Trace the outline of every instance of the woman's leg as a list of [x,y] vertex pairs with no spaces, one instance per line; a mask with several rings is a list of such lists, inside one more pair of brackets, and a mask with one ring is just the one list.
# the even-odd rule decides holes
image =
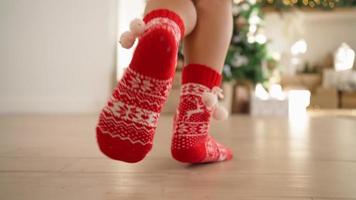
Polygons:
[[139,37],[139,41],[130,64],[123,77],[118,84],[110,100],[101,113],[97,127],[97,139],[100,149],[104,154],[113,159],[133,163],[142,160],[151,149],[158,118],[171,86],[177,60],[178,46],[180,39],[184,37],[184,33],[188,33],[192,31],[196,22],[196,12],[194,6],[190,0],[149,0],[147,6],[144,20],[145,24],[145,32]]
[[233,29],[232,14],[232,5],[231,0],[194,0],[198,17],[197,25],[191,35],[187,36],[184,41],[185,64],[200,64],[208,66],[219,72],[222,70],[232,34]]
[[171,10],[178,14],[182,19],[184,21],[185,27],[185,36],[190,34],[194,29],[196,25],[197,19],[197,15],[195,7],[191,0],[149,0],[146,6],[145,10],[145,14],[157,9],[163,8]]
[[182,162],[193,163],[199,163],[223,161],[232,159],[232,151],[217,142],[208,134],[210,121],[211,116],[217,119],[222,118],[226,113],[217,103],[217,98],[219,91],[212,88],[220,86],[221,80],[221,72],[232,34],[232,21],[231,0],[195,0],[198,18],[197,25],[194,31],[184,40],[185,56],[187,66],[183,68],[182,93],[180,99],[180,103],[177,114],[175,118],[174,133],[172,143],[172,154],[175,159]]

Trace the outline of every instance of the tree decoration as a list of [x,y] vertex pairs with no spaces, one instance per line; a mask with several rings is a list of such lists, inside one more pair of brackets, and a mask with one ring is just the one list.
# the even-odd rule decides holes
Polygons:
[[258,1],[262,3],[262,6],[269,7],[273,7],[279,9],[287,9],[295,7],[303,8],[304,7],[314,8],[325,9],[333,9],[339,7],[355,7],[356,5],[356,0],[260,0]]
[[244,1],[238,0],[234,0],[233,9],[233,14],[234,26],[233,35],[226,59],[223,74],[225,81],[235,80],[244,81],[249,81],[255,84],[258,83],[263,83],[268,80],[268,74],[266,65],[269,58],[267,50],[267,40],[263,30],[263,21],[262,4],[253,0]]

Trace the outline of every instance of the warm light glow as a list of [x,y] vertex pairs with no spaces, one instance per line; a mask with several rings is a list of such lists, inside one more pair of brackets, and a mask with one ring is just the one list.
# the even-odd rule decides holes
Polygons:
[[249,18],[249,23],[252,24],[259,24],[261,20],[261,18],[255,14],[253,15]]
[[272,84],[269,90],[270,92],[270,97],[276,99],[280,100],[284,100],[286,97],[286,96],[282,90],[282,86],[278,84]]
[[288,92],[289,106],[289,113],[290,117],[295,118],[297,117],[295,116],[305,116],[307,112],[307,108],[310,104],[311,92],[308,90],[291,90]]
[[353,68],[355,57],[355,51],[350,48],[346,43],[343,43],[338,49],[335,54],[334,62],[334,66],[336,71],[340,71],[349,70]]
[[257,30],[257,26],[255,24],[251,24],[249,28],[249,34],[254,34]]
[[281,54],[278,52],[272,52],[272,54],[271,55],[274,60],[279,61],[281,60]]
[[292,55],[296,56],[302,54],[306,53],[307,51],[308,46],[305,40],[304,39],[300,39],[302,40],[299,40],[292,45],[291,50]]
[[261,84],[260,83],[256,85],[255,90],[255,95],[256,97],[261,99],[263,100],[267,100],[269,99],[269,95],[265,88],[261,85],[263,84]]
[[250,37],[249,35],[247,39],[248,43],[254,43],[255,41],[255,37],[250,35]]
[[267,37],[266,36],[262,34],[258,34],[255,39],[257,43],[258,41],[259,44],[263,44],[267,42]]

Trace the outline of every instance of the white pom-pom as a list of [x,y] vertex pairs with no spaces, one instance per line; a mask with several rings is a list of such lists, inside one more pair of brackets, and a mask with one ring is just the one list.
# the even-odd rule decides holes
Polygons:
[[217,96],[210,92],[205,92],[202,96],[202,100],[204,104],[208,107],[212,107],[216,105],[218,101],[218,100]]
[[125,32],[121,35],[119,43],[120,43],[123,48],[130,49],[134,44],[136,38],[132,32],[131,31],[127,31]]
[[133,34],[137,37],[141,36],[144,33],[145,29],[145,24],[143,20],[136,18],[138,19],[134,19],[130,24],[130,29]]
[[228,116],[228,112],[225,107],[221,106],[222,105],[218,105],[215,108],[214,112],[213,110],[213,118],[217,120],[225,120]]

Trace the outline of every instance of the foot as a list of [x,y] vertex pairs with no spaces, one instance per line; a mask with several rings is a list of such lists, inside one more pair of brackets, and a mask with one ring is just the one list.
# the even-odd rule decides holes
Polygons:
[[[174,120],[174,131],[171,150],[173,158],[181,162],[190,163],[204,163],[231,160],[233,156],[231,150],[217,142],[209,134],[210,120],[213,114],[217,116],[217,106],[210,102],[210,105],[206,105],[207,103],[203,96],[208,93],[212,95],[212,89],[220,84],[221,78],[220,74],[205,66],[199,65],[189,65],[183,69],[183,84],[179,107]],[[196,76],[198,72],[200,76]]]
[[115,89],[110,100],[100,114],[99,121],[96,129],[97,133],[97,139],[100,150],[107,156],[113,159],[133,163],[137,162],[143,159],[151,149],[158,119],[163,105],[165,102],[169,91],[171,87],[177,59],[178,46],[180,38],[184,31],[184,27],[181,19],[173,12],[166,10],[155,10],[147,15],[144,20],[146,24],[146,28],[144,33],[140,38],[129,67]]

